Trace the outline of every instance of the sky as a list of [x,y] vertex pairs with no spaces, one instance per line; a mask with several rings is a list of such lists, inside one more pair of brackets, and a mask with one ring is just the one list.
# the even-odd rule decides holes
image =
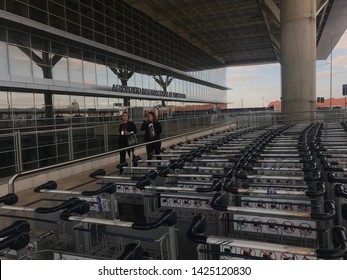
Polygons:
[[[228,108],[252,107],[257,107],[266,106],[270,101],[280,100],[281,94],[281,70],[279,62],[274,64],[254,65],[238,67],[229,67],[227,70],[227,80],[228,86],[233,89],[228,91]],[[338,43],[333,50],[332,55],[332,98],[338,98],[342,97],[342,84],[347,84],[347,33],[344,33]],[[330,98],[330,56],[325,60],[319,60],[316,64],[316,74],[317,78],[316,85],[316,89],[317,97]]]

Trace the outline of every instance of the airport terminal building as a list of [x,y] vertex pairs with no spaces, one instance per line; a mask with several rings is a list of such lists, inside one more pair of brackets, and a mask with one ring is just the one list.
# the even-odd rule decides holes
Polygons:
[[134,107],[153,108],[153,106],[168,107],[172,110],[177,106],[226,103],[226,71],[222,63],[147,15],[131,6],[125,1],[114,0],[110,1],[53,1],[49,0],[39,1],[7,1],[0,2],[0,50],[1,56],[0,71],[0,117],[3,128],[19,127],[15,122],[17,117],[25,121],[26,117],[15,113],[19,109],[34,109],[27,117],[32,119],[45,119],[49,123],[53,123],[56,115],[63,113],[67,114],[69,110],[78,110],[79,116],[88,116],[88,110],[97,115],[100,111],[104,114],[108,111],[113,114],[118,107]]

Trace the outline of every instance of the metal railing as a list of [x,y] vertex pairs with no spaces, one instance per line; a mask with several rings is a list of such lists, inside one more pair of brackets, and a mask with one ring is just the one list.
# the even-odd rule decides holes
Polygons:
[[[112,122],[108,122],[104,124],[82,123],[68,126],[24,128],[13,129],[11,133],[0,133],[0,178],[9,177],[16,173],[54,165],[105,153],[115,151],[119,149],[118,130],[119,123]],[[169,119],[161,120],[163,130],[162,139],[211,127],[221,124],[230,123],[234,123],[237,128],[244,128],[257,127],[272,124],[272,125],[284,123],[286,119],[285,115],[278,112],[268,111],[253,112],[235,113],[231,112],[215,114],[204,114],[196,116]],[[318,110],[315,114],[315,122],[330,123],[344,122],[347,118],[347,110],[340,110]],[[143,134],[140,130],[142,121],[134,121],[138,128],[138,137],[139,143],[143,143]],[[302,122],[302,112],[290,117],[293,122]]]
[[[119,136],[118,129],[119,123],[109,122],[109,123],[94,125],[90,123],[84,123],[77,125],[51,127],[19,128],[7,133],[0,133],[0,178],[10,177],[14,174],[72,161],[119,150]],[[235,122],[235,117],[228,114],[204,114],[204,115],[173,119],[161,120],[163,130],[162,139],[188,133],[226,123]],[[143,133],[139,130],[143,121],[134,121],[138,128],[138,137],[139,143],[143,143]]]

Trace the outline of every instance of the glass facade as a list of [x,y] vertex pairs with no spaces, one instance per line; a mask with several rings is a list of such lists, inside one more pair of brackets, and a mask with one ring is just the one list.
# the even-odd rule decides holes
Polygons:
[[[67,0],[63,1],[53,0],[2,0],[3,3],[1,8],[7,11],[35,21],[67,32],[141,57],[156,62],[187,72],[202,71],[209,69],[215,69],[223,66],[220,62],[195,47],[167,28],[159,24],[154,20],[142,12],[137,10],[122,0],[109,0],[105,1],[101,0]],[[214,71],[209,71],[205,73],[201,72],[194,73],[197,75],[203,75],[209,79],[218,79],[218,73],[214,74]]]
[[[49,84],[79,88],[81,92],[84,88],[109,91],[114,84],[122,85],[124,83],[129,87],[135,87],[147,89],[162,90],[162,86],[153,77],[159,70],[145,66],[140,65],[110,56],[47,39],[2,26],[0,26],[1,33],[0,52],[1,66],[0,70],[4,77],[11,77],[11,81],[28,82],[39,84]],[[173,78],[171,83],[166,88],[167,91],[185,94],[187,101],[191,100],[205,102],[222,103],[226,103],[226,91],[185,80],[175,78],[171,75],[165,74],[164,78]],[[196,71],[196,76],[208,75],[210,71]],[[218,69],[214,71],[225,77],[225,69]]]
[[[0,26],[0,81],[7,81],[32,84],[34,94],[42,93],[45,85],[61,87],[70,91],[71,86],[77,95],[84,95],[85,90],[97,98],[101,96],[113,96],[109,92],[113,85],[120,85],[130,87],[176,93],[184,96],[184,102],[219,103],[226,103],[226,71],[219,62],[140,11],[135,9],[124,1],[118,0],[101,1],[97,0],[67,0],[63,1],[47,0],[2,0],[0,9],[13,14],[19,19],[23,17],[30,20],[24,27],[10,22]],[[129,98],[127,106],[147,106],[152,102],[144,99],[161,99],[155,96],[143,97],[137,99],[130,95],[123,94],[125,98]],[[60,105],[53,103],[58,98],[52,98],[57,93],[49,87],[52,97],[45,94],[44,101],[46,108],[56,109]],[[55,35],[57,30],[63,31],[78,38],[83,38],[83,44]],[[93,42],[117,51],[118,55],[113,52],[93,47]],[[34,23],[42,24],[43,29],[47,26],[47,30],[38,30]],[[185,75],[176,75],[175,71],[184,71]],[[137,59],[129,59],[129,55],[135,55]],[[118,53],[123,52],[128,55],[122,56]],[[163,70],[166,66],[173,70]],[[152,63],[145,63],[143,59],[150,61]],[[112,104],[121,102],[115,100]],[[51,112],[46,116],[51,118]]]
[[[120,121],[120,114],[126,110],[132,115],[132,119],[140,125],[146,112],[155,111],[163,124],[165,137],[215,125],[220,116],[209,114],[218,112],[218,106],[226,107],[226,70],[221,63],[143,13],[121,0],[15,0],[0,0],[0,10],[8,13],[0,13],[0,136],[1,144],[0,155],[7,159],[0,167],[0,176],[7,176],[15,172],[36,168],[117,149],[116,127]],[[115,86],[122,87],[125,91],[112,91]],[[19,142],[25,143],[21,149],[14,144]],[[15,139],[18,132],[20,141]]]

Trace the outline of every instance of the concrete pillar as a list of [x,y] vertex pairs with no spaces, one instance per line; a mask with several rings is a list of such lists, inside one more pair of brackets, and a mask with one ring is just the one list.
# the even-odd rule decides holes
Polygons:
[[285,120],[292,122],[309,122],[314,121],[315,117],[316,103],[316,0],[282,0],[280,4],[281,38],[282,92],[282,110]]

